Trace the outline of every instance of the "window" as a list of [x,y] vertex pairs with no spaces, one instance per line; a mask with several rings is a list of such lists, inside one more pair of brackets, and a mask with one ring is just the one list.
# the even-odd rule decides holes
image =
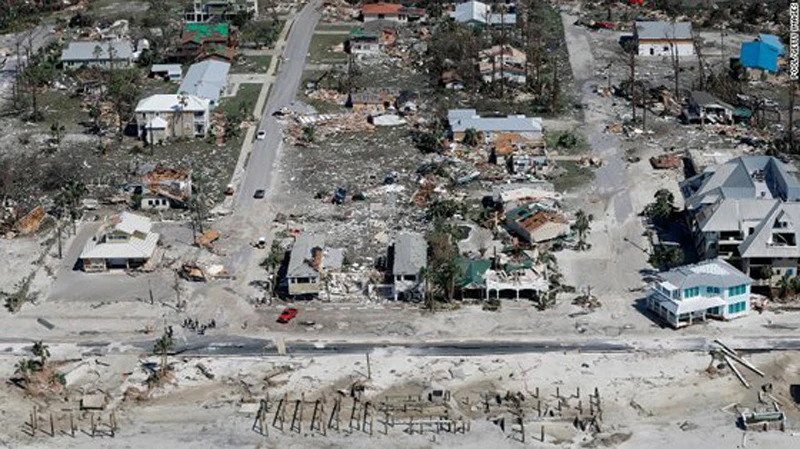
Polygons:
[[700,292],[700,288],[698,287],[694,287],[692,288],[688,288],[684,290],[684,298],[690,298],[694,297],[699,296]]
[[746,285],[741,285],[737,286],[728,288],[728,295],[729,297],[741,295],[746,293],[747,287]]
[[710,286],[706,287],[706,293],[709,294],[717,294],[717,295],[721,293],[721,289],[718,287],[713,287]]
[[786,275],[793,276],[794,274],[794,269],[792,268],[787,268],[786,271]]
[[740,302],[731,304],[728,305],[728,314],[733,314],[740,313],[745,311],[747,307],[747,303],[745,300],[744,302]]

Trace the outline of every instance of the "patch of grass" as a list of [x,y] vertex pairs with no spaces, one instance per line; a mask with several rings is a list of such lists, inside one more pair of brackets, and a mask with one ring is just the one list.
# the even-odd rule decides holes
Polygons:
[[328,32],[332,31],[336,32],[349,33],[353,27],[351,25],[339,24],[319,24],[315,30],[316,31],[328,31]]
[[49,129],[49,124],[58,122],[64,126],[67,133],[76,133],[83,132],[85,128],[82,123],[91,121],[88,112],[82,109],[82,101],[81,97],[73,94],[67,90],[59,90],[51,89],[40,93],[37,99],[44,116],[44,122],[43,129]]
[[324,63],[333,63],[345,61],[348,55],[344,52],[336,53],[329,51],[331,47],[343,43],[348,39],[349,35],[344,35],[314,34],[309,47],[309,56],[308,61],[313,64]]
[[563,174],[555,179],[551,180],[556,190],[562,192],[577,189],[587,184],[593,180],[595,175],[593,170],[591,168],[582,166],[575,162],[560,162],[559,166],[565,170]]
[[248,115],[252,114],[253,108],[254,108],[261,90],[262,86],[261,84],[241,84],[236,95],[231,98],[225,98],[220,105],[221,110],[227,115],[232,115],[237,113],[242,105],[244,105]]
[[230,73],[266,73],[270,65],[272,57],[268,55],[260,55],[252,56],[242,55],[231,68]]

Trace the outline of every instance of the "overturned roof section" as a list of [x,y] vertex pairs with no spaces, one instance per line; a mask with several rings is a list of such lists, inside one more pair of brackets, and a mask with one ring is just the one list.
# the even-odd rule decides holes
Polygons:
[[133,55],[133,49],[132,44],[128,41],[123,40],[121,41],[74,41],[69,43],[67,48],[62,52],[61,61],[80,61],[103,60],[110,60],[109,52],[109,48],[113,49],[113,59],[130,59]]
[[733,106],[727,103],[704,91],[691,91],[691,101],[702,107],[719,106],[732,111],[735,109]]
[[635,29],[636,35],[639,40],[692,40],[692,27],[690,22],[675,22],[653,21],[648,21],[638,22],[635,23]]
[[423,235],[418,233],[413,233],[406,232],[398,234],[394,246],[393,275],[418,275],[421,269],[427,266],[427,243]]
[[678,267],[666,272],[659,274],[659,278],[664,282],[668,283],[673,288],[682,289],[705,286],[715,286],[724,288],[753,283],[751,279],[724,260],[718,258],[704,261],[696,264]]
[[196,96],[210,101],[215,104],[219,102],[220,95],[226,85],[230,64],[226,62],[215,60],[205,60],[205,61],[191,65],[179,87],[178,92]]

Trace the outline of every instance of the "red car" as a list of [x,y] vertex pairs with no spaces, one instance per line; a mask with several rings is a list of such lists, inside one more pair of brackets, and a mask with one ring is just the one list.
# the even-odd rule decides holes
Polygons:
[[277,320],[277,322],[282,323],[287,323],[297,316],[299,309],[288,307],[282,311]]

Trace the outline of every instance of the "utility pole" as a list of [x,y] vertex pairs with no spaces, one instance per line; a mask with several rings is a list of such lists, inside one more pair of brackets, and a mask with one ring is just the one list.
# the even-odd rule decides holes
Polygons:
[[631,98],[632,116],[632,120],[635,121],[636,117],[636,93],[635,88],[636,84],[635,71],[635,49],[630,49],[629,54],[630,80],[630,92]]

